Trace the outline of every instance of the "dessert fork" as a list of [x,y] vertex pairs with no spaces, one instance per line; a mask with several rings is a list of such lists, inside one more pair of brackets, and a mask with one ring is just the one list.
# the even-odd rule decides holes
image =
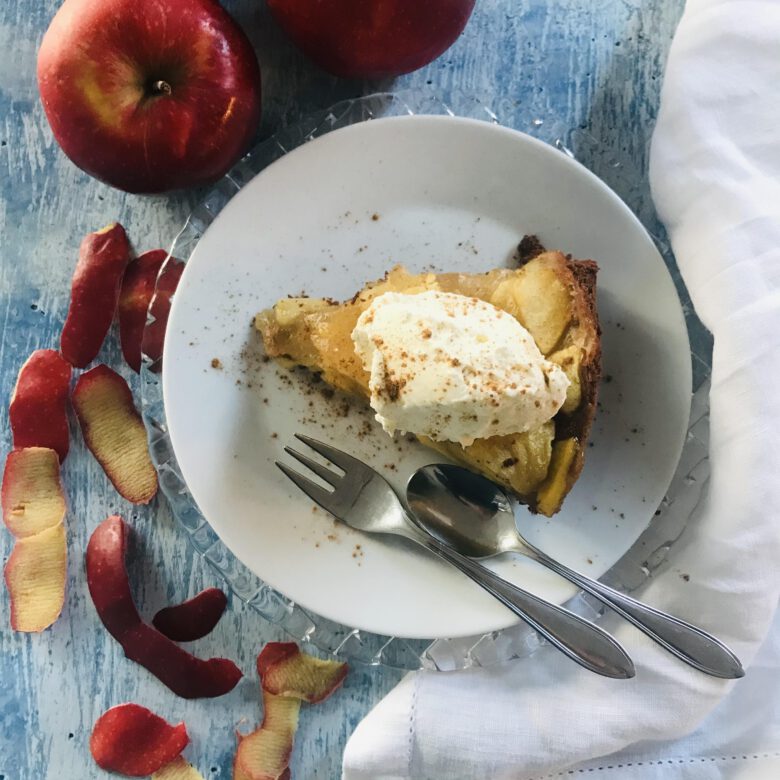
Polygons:
[[415,525],[401,501],[387,481],[376,471],[358,459],[329,445],[302,435],[295,436],[345,473],[342,475],[287,446],[284,450],[334,489],[329,490],[281,462],[275,462],[279,469],[311,499],[339,520],[353,528],[367,533],[394,534],[415,542],[455,567],[479,585],[571,659],[593,672],[607,677],[625,679],[633,677],[635,673],[634,665],[622,646],[604,630],[570,611],[546,601],[513,585],[479,564],[459,554]]

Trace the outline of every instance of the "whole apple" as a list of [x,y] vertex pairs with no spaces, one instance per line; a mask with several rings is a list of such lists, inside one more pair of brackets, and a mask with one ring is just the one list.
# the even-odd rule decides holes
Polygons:
[[245,34],[216,0],[65,0],[45,35],[38,56],[38,82],[43,105],[55,137],[66,154],[78,167],[114,186],[127,191],[151,193],[205,184],[223,175],[243,153],[255,134],[260,114],[260,73],[256,56]]
[[416,70],[438,57],[451,46],[463,30],[474,8],[475,0],[266,0],[277,21],[297,46],[321,67],[337,75],[352,78],[379,78],[390,77]]

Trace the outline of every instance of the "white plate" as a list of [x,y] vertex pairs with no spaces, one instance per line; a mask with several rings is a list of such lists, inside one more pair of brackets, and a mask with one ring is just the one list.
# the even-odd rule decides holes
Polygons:
[[[486,122],[446,117],[416,116],[380,119],[341,129],[300,147],[264,170],[233,198],[203,236],[188,263],[172,307],[165,348],[164,397],[172,444],[189,488],[208,521],[231,551],[262,579],[304,607],[346,625],[387,635],[432,638],[476,635],[512,625],[516,618],[462,575],[400,541],[366,537],[341,526],[313,506],[273,465],[297,430],[321,438],[370,462],[400,488],[416,467],[442,458],[416,444],[391,441],[356,401],[347,416],[341,416],[342,400],[325,398],[302,376],[259,360],[259,341],[250,324],[255,313],[290,293],[344,298],[400,261],[415,271],[427,268],[476,272],[508,264],[523,233],[536,233],[546,246],[600,261],[599,296],[606,380],[584,472],[561,512],[551,520],[518,509],[522,529],[534,543],[569,565],[598,577],[623,555],[649,522],[668,485],[681,451],[688,416],[691,382],[689,345],[679,299],[662,259],[637,219],[606,185],[566,155],[523,134]],[[562,603],[574,590],[533,563],[509,557],[492,564],[508,578],[549,599]]]

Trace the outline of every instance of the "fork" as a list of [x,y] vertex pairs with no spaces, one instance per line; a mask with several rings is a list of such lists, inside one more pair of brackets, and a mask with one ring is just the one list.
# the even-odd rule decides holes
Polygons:
[[355,529],[366,533],[389,534],[401,536],[416,543],[452,565],[479,585],[571,659],[592,672],[611,678],[628,679],[635,675],[634,665],[622,646],[604,630],[572,612],[542,599],[508,582],[479,564],[451,549],[418,527],[391,486],[378,472],[351,455],[307,436],[296,434],[296,438],[343,471],[342,475],[290,447],[284,447],[285,451],[334,489],[329,490],[281,462],[276,462],[277,467],[310,498],[340,521]]

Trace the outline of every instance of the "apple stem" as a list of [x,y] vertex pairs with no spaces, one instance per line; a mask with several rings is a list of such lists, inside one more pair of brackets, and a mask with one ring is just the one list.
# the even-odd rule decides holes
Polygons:
[[152,84],[151,91],[152,95],[156,96],[165,95],[172,95],[172,88],[169,83],[164,80],[157,80]]

